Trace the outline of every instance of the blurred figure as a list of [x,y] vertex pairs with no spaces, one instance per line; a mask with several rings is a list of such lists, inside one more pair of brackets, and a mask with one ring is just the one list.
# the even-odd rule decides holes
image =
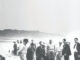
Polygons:
[[33,39],[32,41],[29,48],[27,50],[27,55],[26,56],[27,60],[35,60],[34,57],[35,59],[34,54],[35,56],[36,47],[34,43],[33,44]]
[[49,40],[49,45],[47,47],[47,59],[50,60],[55,60],[56,53],[55,50],[55,45],[52,44],[52,40]]
[[47,52],[45,42],[43,42],[42,47],[44,51],[44,55],[42,56],[44,56],[44,60],[46,60],[47,55],[46,54],[46,50]]
[[36,60],[36,43],[35,45],[34,40],[31,40],[31,45],[32,43],[34,50],[35,48],[34,55],[34,60]]
[[20,44],[22,44],[22,40],[20,40]]
[[19,40],[17,40],[17,44],[19,44]]
[[45,56],[45,51],[41,41],[39,42],[40,46],[38,48],[37,46],[36,53],[36,60],[44,60]]
[[[21,39],[19,43],[17,43],[18,48],[17,46],[17,50],[21,50],[20,49],[23,44],[22,40]],[[18,51],[17,54],[18,56]]]
[[78,38],[74,38],[75,45],[74,46],[74,50],[76,47],[76,51],[74,53],[74,59],[76,60],[80,60],[80,43],[78,42]]
[[69,45],[67,44],[66,39],[63,39],[63,44],[64,42],[62,53],[63,57],[64,55],[64,60],[69,60],[69,56],[71,55],[71,50]]
[[34,49],[36,50],[36,43],[35,45],[34,40],[31,40],[31,44],[32,44]]
[[17,49],[19,50],[20,43],[18,39],[17,42]]
[[12,42],[14,43],[13,48],[13,54],[16,55],[17,55],[17,46],[16,42]]
[[1,54],[0,56],[0,60],[5,60],[5,56],[4,58]]
[[26,46],[28,42],[28,39],[24,39],[23,42],[23,43],[20,47],[19,52],[18,50],[18,55],[19,55],[21,60],[25,60],[26,58],[27,50],[27,46]]
[[62,42],[59,42],[57,49],[57,51],[56,60],[61,60],[62,56]]

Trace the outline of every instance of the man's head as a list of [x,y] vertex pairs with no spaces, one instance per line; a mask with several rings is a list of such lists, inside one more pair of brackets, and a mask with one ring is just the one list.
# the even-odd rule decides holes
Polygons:
[[65,45],[66,43],[66,39],[64,37],[63,42]]
[[31,43],[34,43],[34,40],[31,40]]
[[19,40],[17,40],[17,43],[19,43]]
[[77,43],[78,43],[78,38],[74,38],[74,42]]
[[35,46],[34,40],[31,40],[31,46]]
[[25,45],[28,43],[28,39],[24,39],[23,42],[24,46]]
[[20,40],[20,45],[22,42],[22,40]]
[[34,44],[31,43],[30,46],[33,47],[34,47]]
[[52,40],[49,40],[49,44],[52,44]]
[[42,41],[40,41],[39,44],[42,45]]

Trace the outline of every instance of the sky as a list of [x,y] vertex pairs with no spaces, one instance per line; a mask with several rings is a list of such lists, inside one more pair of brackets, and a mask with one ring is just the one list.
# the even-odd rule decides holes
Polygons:
[[26,30],[38,30],[42,32],[55,33],[67,33],[69,32],[78,30],[79,32],[80,28],[80,1],[78,0],[0,0],[0,27],[1,31],[3,29],[11,29]]

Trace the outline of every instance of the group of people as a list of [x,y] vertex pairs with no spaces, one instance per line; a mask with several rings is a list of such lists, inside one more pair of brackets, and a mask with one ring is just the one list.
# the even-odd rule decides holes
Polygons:
[[[59,42],[58,46],[56,46],[55,43],[54,45],[52,40],[49,40],[49,44],[46,45],[46,44],[41,41],[39,42],[39,46],[36,45],[33,40],[31,41],[30,46],[28,46],[26,45],[30,42],[29,41],[28,39],[24,39],[22,43],[21,41],[21,45],[18,47],[16,43],[14,41],[14,53],[13,51],[14,55],[18,55],[19,56],[21,60],[69,60],[70,55],[72,55],[71,52],[70,43],[66,41],[65,37],[63,40],[63,42]],[[74,48],[75,49],[77,50],[74,52],[74,56],[73,56],[75,60],[80,60],[80,43],[78,42],[78,38],[74,38],[75,43]]]

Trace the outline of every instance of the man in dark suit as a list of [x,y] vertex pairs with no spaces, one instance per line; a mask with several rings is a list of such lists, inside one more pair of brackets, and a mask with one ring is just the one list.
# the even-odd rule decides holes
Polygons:
[[27,48],[27,53],[26,57],[27,55],[27,60],[35,60],[35,57],[34,57],[36,50],[36,45],[33,41],[32,39],[31,42],[31,43],[28,49]]
[[15,55],[17,55],[17,45],[15,41],[13,47],[14,48],[13,53]]
[[62,53],[63,57],[64,55],[64,60],[69,60],[69,57],[71,54],[70,46],[67,44],[66,39],[63,39],[63,44],[64,42]]
[[40,46],[38,48],[37,46],[36,53],[36,60],[44,60],[45,56],[45,50],[43,44],[42,46],[42,42],[39,42]]
[[80,43],[78,42],[78,38],[74,38],[75,43],[74,48],[76,48],[76,51],[74,53],[74,59],[76,60],[80,60]]

